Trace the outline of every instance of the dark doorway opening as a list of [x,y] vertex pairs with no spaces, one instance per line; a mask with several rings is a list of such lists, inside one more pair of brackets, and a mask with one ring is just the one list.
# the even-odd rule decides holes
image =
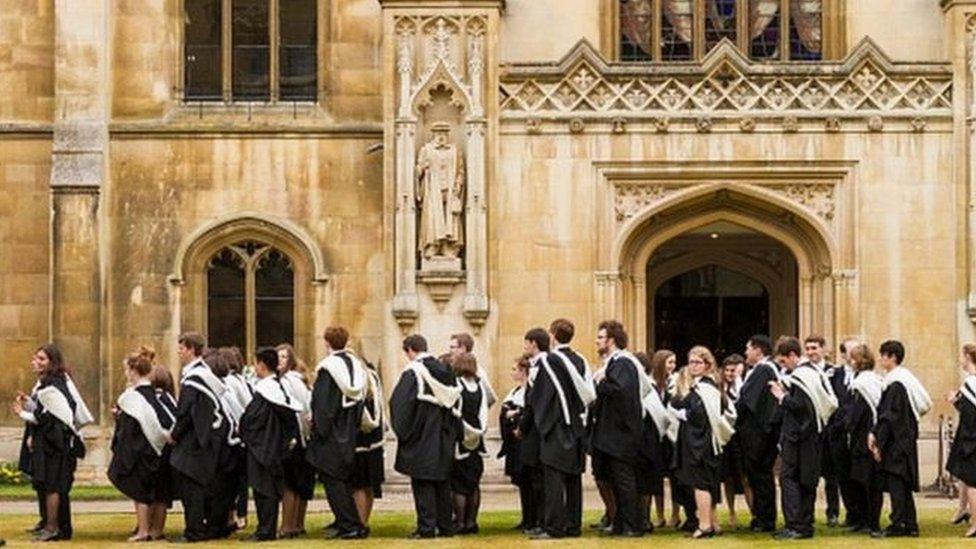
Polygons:
[[706,265],[670,278],[657,288],[654,298],[654,329],[656,349],[669,349],[677,353],[679,365],[685,363],[688,351],[695,345],[704,345],[712,351],[718,361],[733,353],[742,353],[749,337],[755,334],[768,334],[770,329],[770,307],[769,290],[757,280],[735,271],[716,265]]

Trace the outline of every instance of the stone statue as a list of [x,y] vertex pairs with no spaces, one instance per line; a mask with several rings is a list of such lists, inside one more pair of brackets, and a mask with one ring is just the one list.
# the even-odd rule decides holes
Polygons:
[[463,161],[459,150],[450,140],[450,125],[439,121],[431,127],[432,138],[420,149],[417,162],[418,181],[416,195],[421,208],[418,246],[425,260],[452,259],[459,258],[463,242],[462,216],[464,208],[465,175]]

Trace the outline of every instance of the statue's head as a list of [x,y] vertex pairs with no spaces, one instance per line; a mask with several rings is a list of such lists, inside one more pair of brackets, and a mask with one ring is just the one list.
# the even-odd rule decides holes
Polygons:
[[431,127],[431,133],[433,141],[439,146],[444,147],[449,143],[450,135],[450,125],[445,122],[436,122]]

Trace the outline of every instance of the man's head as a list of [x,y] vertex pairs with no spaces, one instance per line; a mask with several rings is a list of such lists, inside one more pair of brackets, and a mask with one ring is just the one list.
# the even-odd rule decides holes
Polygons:
[[418,334],[414,334],[405,338],[402,345],[403,350],[408,359],[412,361],[419,355],[428,351],[428,345],[426,339],[422,336]]
[[825,339],[819,335],[810,335],[804,339],[804,351],[807,359],[814,364],[819,364],[824,358],[824,351],[826,344]]
[[523,349],[524,353],[534,356],[542,352],[548,352],[550,344],[550,338],[548,333],[542,328],[532,328],[524,335],[524,345]]
[[841,346],[841,350],[843,358],[849,363],[853,359],[850,355],[851,351],[855,348],[862,344],[861,342],[853,338],[851,338],[844,341]]
[[796,368],[799,363],[803,351],[798,339],[791,337],[782,337],[777,342],[775,353],[775,360],[781,367],[791,372]]
[[742,371],[744,368],[744,359],[741,355],[733,354],[726,357],[723,361],[722,376],[726,383],[732,383],[737,377],[742,375]]
[[566,319],[561,318],[553,321],[549,328],[549,332],[553,339],[557,345],[567,345],[572,341],[575,332],[575,328],[572,322]]
[[349,337],[349,333],[347,329],[341,326],[331,326],[326,328],[323,336],[325,341],[326,347],[328,351],[339,351],[345,349],[348,343]]
[[276,373],[278,364],[278,353],[274,348],[268,347],[262,347],[257,350],[255,357],[255,373],[260,379]]
[[879,354],[880,358],[879,363],[885,371],[890,371],[896,367],[901,365],[905,356],[905,349],[902,343],[896,340],[890,340],[882,343],[879,349]]
[[757,364],[764,358],[772,355],[772,344],[769,336],[758,334],[751,337],[747,342],[745,352],[745,360],[751,367]]
[[605,320],[599,324],[596,342],[597,348],[601,355],[607,355],[618,349],[625,349],[628,344],[628,336],[623,326],[619,321],[613,320]]
[[196,332],[185,332],[178,337],[178,355],[182,364],[188,364],[201,356],[206,346],[206,341],[203,335]]
[[466,353],[472,353],[474,346],[474,339],[469,333],[458,333],[452,335],[450,339],[449,350],[450,353],[455,356],[459,356]]

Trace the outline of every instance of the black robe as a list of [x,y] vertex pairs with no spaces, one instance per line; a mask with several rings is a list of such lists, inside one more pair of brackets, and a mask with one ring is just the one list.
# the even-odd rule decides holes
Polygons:
[[851,398],[849,386],[845,383],[846,371],[843,365],[833,365],[827,364],[825,370],[827,376],[838,403],[838,408],[830,418],[824,429],[822,470],[825,476],[829,473],[843,478],[847,476],[850,468],[850,454],[844,415],[848,409],[846,405]]
[[643,428],[643,411],[637,370],[628,358],[620,356],[611,359],[606,367],[605,376],[597,386],[596,416],[598,421],[593,430],[592,442],[594,449],[620,460],[632,463],[636,461],[640,450],[641,435]]
[[873,483],[877,466],[868,446],[868,437],[874,426],[874,417],[870,405],[859,392],[851,391],[843,406],[842,414],[845,432],[847,436],[850,459],[849,475],[851,480],[861,486],[863,490],[868,490]]
[[266,497],[278,499],[282,496],[284,488],[284,473],[282,463],[289,451],[297,442],[300,432],[297,417],[293,409],[272,402],[256,392],[242,415],[239,430],[240,437],[245,446],[247,454],[247,473],[248,483],[254,491]]
[[[585,409],[566,368],[576,368],[581,376],[585,374],[577,364],[567,364],[558,356],[551,353],[539,359],[547,362],[556,379],[552,379],[541,362],[534,384],[527,397],[525,414],[522,420],[522,432],[539,438],[539,463],[568,474],[579,474],[583,472],[584,460],[582,441],[586,431],[581,417]],[[571,422],[566,424],[556,382],[560,385],[565,396]]]
[[[956,400],[954,405],[959,412],[959,424],[954,436],[946,468],[952,475],[961,480],[968,486],[972,487],[976,486],[976,408],[971,401],[961,394]],[[968,390],[965,386],[963,390]]]
[[[675,409],[686,411],[685,420],[680,423],[677,445],[672,466],[676,469],[676,476],[680,483],[697,489],[711,492],[714,498],[718,496],[721,482],[721,455],[714,452],[712,442],[712,429],[704,403],[700,395],[694,389],[683,399],[672,404]],[[699,382],[715,386],[714,381],[704,376]]]
[[[485,451],[483,436],[474,449],[469,449],[464,445],[462,439],[458,441],[452,472],[451,483],[453,493],[461,495],[470,495],[479,489],[480,481],[484,471],[483,459],[482,455]],[[481,407],[482,400],[487,398],[483,383],[479,380],[474,383],[475,391],[469,391],[466,386],[462,385],[461,398],[461,419],[471,427],[479,430],[483,429],[479,415]],[[462,425],[461,439],[464,437]]]
[[[401,376],[391,396],[390,405],[391,425],[397,438],[397,452],[394,466],[395,470],[414,479],[432,481],[449,481],[452,469],[455,445],[460,435],[460,421],[449,408],[418,398],[418,381],[413,371],[407,370]],[[430,356],[425,356],[422,361],[434,379],[447,386],[456,386],[456,377],[449,368]],[[428,386],[426,395],[432,394]]]
[[[173,468],[202,486],[210,486],[215,479],[219,462],[226,453],[224,449],[229,428],[229,422],[216,405],[211,395],[203,394],[199,388],[184,384],[181,388],[176,413],[176,422],[171,435],[175,442],[170,459]],[[219,427],[214,427],[216,413],[222,416]]]
[[[798,468],[800,485],[814,490],[819,482],[822,453],[821,442],[821,435],[818,431],[818,419],[817,412],[811,400],[804,391],[794,384],[788,388],[788,393],[779,404],[782,410],[782,422],[780,434],[780,454],[783,462]],[[799,366],[812,368],[814,366]]]
[[[502,443],[496,458],[504,458],[504,472],[511,480],[512,484],[519,485],[526,479],[523,478],[524,468],[521,457],[521,442],[516,436],[524,407],[519,406],[511,401],[503,401],[499,418],[499,426]],[[510,411],[517,412],[513,417],[507,417]],[[521,387],[520,392],[525,390]]]
[[901,383],[892,383],[883,391],[877,412],[877,423],[873,429],[882,457],[880,468],[884,472],[902,477],[914,491],[919,491],[918,454],[917,448],[918,426],[907,392]]
[[[137,419],[120,410],[116,420],[115,429],[111,443],[112,458],[108,468],[107,475],[113,485],[129,498],[139,503],[150,504],[159,501],[168,501],[168,494],[157,494],[159,486],[158,477],[165,472],[164,455],[157,453],[149,441]],[[155,412],[157,420],[163,429],[171,428],[173,423],[170,413],[164,406],[153,387],[147,384],[135,387],[134,390],[145,399]]]
[[[359,435],[364,403],[360,401],[349,407],[343,406],[343,393],[327,370],[321,369],[318,374],[313,387],[311,405],[313,429],[306,453],[306,460],[322,473],[333,478],[345,481],[349,480],[355,471],[355,458],[357,438]],[[343,351],[335,354],[345,363],[351,380],[353,376],[353,365],[350,358]]]
[[774,366],[763,364],[755,366],[757,370],[748,375],[740,391],[736,406],[737,413],[736,430],[742,447],[744,462],[749,463],[762,463],[769,460],[768,452],[776,450],[772,447],[777,440],[782,419],[776,400],[771,394],[768,387],[769,382],[778,379]]
[[[22,442],[19,463],[20,470],[31,477],[33,487],[40,493],[68,493],[73,483],[77,460],[85,456],[85,448],[81,439],[74,430],[45,409],[38,399],[34,413],[36,423],[26,425]],[[37,390],[53,387],[64,395],[72,412],[76,411],[76,404],[68,388],[66,378],[62,375],[42,380]],[[32,439],[33,449],[28,449],[27,438]]]

